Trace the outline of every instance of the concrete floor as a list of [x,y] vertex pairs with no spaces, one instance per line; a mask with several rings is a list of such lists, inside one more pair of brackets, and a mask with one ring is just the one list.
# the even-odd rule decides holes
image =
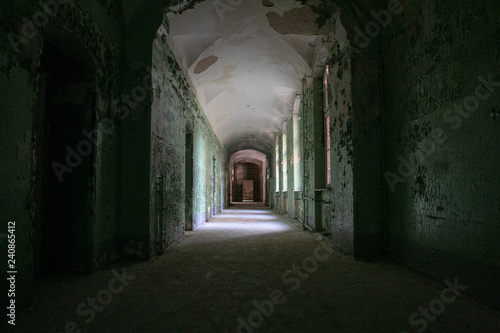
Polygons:
[[[245,204],[227,209],[194,232],[187,232],[186,238],[155,260],[144,262],[128,262],[91,275],[67,277],[45,281],[38,286],[36,300],[30,311],[18,315],[15,332],[80,332],[137,332],[378,332],[500,332],[500,312],[462,295],[457,297],[451,289],[443,291],[445,285],[423,277],[405,268],[389,263],[358,262],[333,250],[320,235],[303,231],[298,224],[286,221],[283,217],[262,206]],[[408,322],[412,314],[430,305],[435,308],[425,316],[413,315],[413,326]],[[115,276],[121,274],[124,267],[126,276],[120,283]],[[11,331],[10,327],[2,324],[0,332]],[[454,275],[448,278],[454,284]]]

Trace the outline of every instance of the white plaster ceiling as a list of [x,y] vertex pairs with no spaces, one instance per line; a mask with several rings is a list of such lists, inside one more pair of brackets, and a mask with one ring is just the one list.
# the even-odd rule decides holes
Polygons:
[[264,6],[261,0],[207,0],[197,4],[191,9],[184,10],[185,3],[177,6],[180,13],[167,13],[169,25],[168,42],[176,58],[189,80],[201,106],[221,143],[226,147],[237,142],[254,138],[267,142],[271,148],[274,139],[274,135],[282,126],[283,120],[290,116],[296,95],[301,93],[301,81],[306,76],[310,76],[318,33],[315,22],[315,16],[308,7],[303,7],[294,0],[275,0],[272,8],[270,0],[264,0],[268,6]]
[[266,155],[260,152],[253,150],[240,150],[230,156],[229,164],[231,165],[241,163],[251,163],[265,165],[266,161]]

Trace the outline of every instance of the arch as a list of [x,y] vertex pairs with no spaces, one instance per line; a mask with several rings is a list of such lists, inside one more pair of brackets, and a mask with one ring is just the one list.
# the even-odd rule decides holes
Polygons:
[[[254,181],[253,196],[252,200],[260,202],[266,202],[266,195],[267,181],[266,177],[267,163],[266,155],[258,151],[249,149],[236,152],[229,156],[229,178],[230,182],[228,194],[230,202],[239,202],[244,200],[244,194],[245,190],[243,184],[243,178]],[[252,165],[256,166],[259,169],[257,170]]]
[[259,152],[269,157],[272,148],[272,144],[266,141],[253,137],[251,138],[245,137],[233,141],[229,143],[227,147],[226,146],[227,155],[230,156],[236,152],[244,150],[254,150]]
[[264,188],[263,179],[263,165],[260,161],[256,163],[252,162],[241,162],[234,164],[234,174],[231,175],[232,187],[232,193],[231,202],[238,202],[249,201],[260,202],[264,201],[262,197],[263,193],[262,189]]
[[96,118],[96,83],[97,69],[96,62],[84,43],[73,33],[62,28],[50,27],[45,30],[40,61],[40,70],[39,103],[36,111],[35,176],[35,231],[34,254],[35,272],[39,275],[49,273],[74,270],[81,271],[90,271],[93,267],[93,243],[95,176],[95,161],[97,149]]

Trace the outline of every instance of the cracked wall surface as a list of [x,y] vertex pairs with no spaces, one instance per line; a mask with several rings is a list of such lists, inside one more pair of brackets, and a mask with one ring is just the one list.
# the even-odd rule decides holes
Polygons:
[[[222,192],[218,190],[224,183],[221,170],[225,167],[225,151],[215,136],[184,75],[174,58],[168,45],[160,39],[155,40],[153,67],[153,89],[154,93],[151,124],[152,124],[151,135],[152,143],[150,188],[152,197],[156,197],[155,203],[151,207],[151,211],[156,213],[151,218],[152,241],[157,245],[157,255],[183,236],[186,223],[192,223],[191,228],[195,229],[213,215],[220,211],[223,200]],[[193,137],[192,189],[186,189],[186,172],[185,168],[186,158],[186,138],[187,130]],[[186,221],[186,204],[191,207],[193,221]],[[193,200],[189,202],[178,199],[185,197],[187,191],[192,191],[189,196]],[[214,183],[216,188],[214,194]]]
[[497,239],[500,232],[500,157],[498,150],[500,139],[500,127],[494,123],[489,114],[500,103],[499,81],[499,43],[500,29],[493,24],[500,15],[499,8],[490,1],[479,1],[453,5],[442,2],[412,3],[400,21],[393,23],[384,39],[384,126],[386,166],[386,220],[390,255],[397,260],[438,279],[458,275],[465,284],[470,284],[471,293],[498,305],[498,292],[492,293],[487,287],[499,273],[500,244]]
[[[77,201],[66,202],[64,197],[53,203],[60,206],[61,211],[84,209],[80,216],[88,222],[71,228],[82,236],[80,240],[72,243],[80,252],[81,258],[70,263],[60,264],[63,270],[89,271],[108,264],[119,256],[120,250],[116,238],[117,205],[115,191],[117,187],[116,170],[116,132],[109,134],[100,133],[95,143],[85,137],[82,130],[92,131],[91,125],[93,116],[97,121],[113,118],[109,102],[117,97],[117,76],[121,64],[115,47],[120,43],[119,33],[114,21],[107,25],[105,33],[99,26],[108,19],[101,6],[93,6],[93,15],[84,10],[87,4],[78,2],[59,6],[57,12],[46,23],[45,34],[48,44],[49,38],[55,47],[67,46],[63,53],[76,63],[87,56],[92,58],[96,67],[93,84],[83,87],[68,85],[69,96],[78,97],[73,100],[64,100],[64,94],[59,95],[59,105],[66,108],[70,117],[70,111],[81,112],[81,96],[94,97],[94,113],[85,114],[80,129],[58,144],[76,149],[85,140],[87,147],[91,147],[93,175],[79,187],[88,187],[90,191]],[[27,291],[20,294],[20,301],[24,303],[29,295],[37,265],[33,258],[40,255],[39,242],[42,232],[35,219],[40,197],[36,192],[37,162],[37,140],[41,139],[37,129],[43,94],[41,87],[43,80],[39,68],[42,55],[42,29],[37,29],[28,35],[21,16],[31,17],[40,11],[40,6],[28,5],[21,9],[12,4],[4,8],[9,18],[2,22],[0,38],[1,57],[0,62],[0,92],[3,103],[0,107],[2,118],[0,161],[1,181],[0,196],[2,203],[9,203],[3,206],[0,215],[1,220],[16,220],[17,266],[20,273],[19,287]],[[65,172],[62,185],[71,183],[71,172]],[[75,174],[84,169],[83,162],[74,168]],[[78,54],[78,44],[83,45],[85,54]],[[71,62],[64,65],[72,66]]]

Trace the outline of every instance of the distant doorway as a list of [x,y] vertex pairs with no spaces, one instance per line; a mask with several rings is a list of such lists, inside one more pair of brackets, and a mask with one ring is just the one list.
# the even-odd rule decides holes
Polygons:
[[239,163],[234,166],[234,178],[232,181],[232,202],[254,201],[257,202],[263,201],[261,199],[263,173],[262,172],[262,166],[255,163],[246,162],[242,163]]
[[254,182],[255,181],[246,179],[244,180],[243,181],[243,201],[253,201],[254,199]]

